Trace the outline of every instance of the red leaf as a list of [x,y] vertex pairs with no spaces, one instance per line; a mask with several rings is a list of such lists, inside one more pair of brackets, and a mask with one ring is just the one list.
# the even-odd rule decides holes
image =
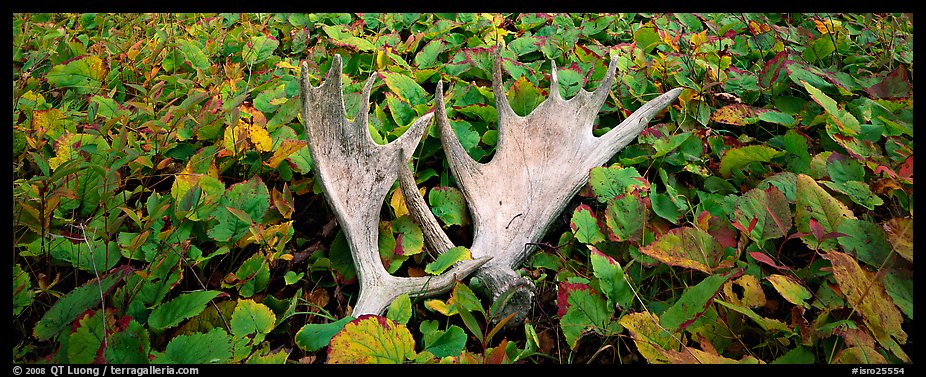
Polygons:
[[557,314],[561,317],[565,315],[569,307],[568,300],[569,295],[574,291],[581,290],[591,291],[591,287],[586,284],[580,283],[573,283],[561,282],[558,287],[557,292],[557,304],[558,310]]
[[761,252],[749,252],[749,255],[757,261],[775,268],[781,270],[790,270],[790,268],[786,266],[781,266],[777,264],[767,255]]

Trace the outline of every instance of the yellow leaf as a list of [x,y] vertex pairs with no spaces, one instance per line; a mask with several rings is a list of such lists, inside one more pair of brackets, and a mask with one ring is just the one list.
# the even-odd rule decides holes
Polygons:
[[[743,274],[740,278],[726,282],[723,287],[724,297],[731,303],[738,306],[751,307],[751,308],[764,306],[767,301],[759,281],[754,275]],[[742,298],[734,293],[733,288],[734,283],[742,288]]]
[[685,347],[685,349],[678,351],[658,350],[673,364],[764,364],[763,362],[751,356],[745,356],[740,360],[731,359],[690,347]]
[[411,333],[405,326],[387,318],[375,315],[363,315],[349,322],[336,334],[332,338],[329,344],[328,357],[327,363],[336,364],[398,364],[416,358],[415,341]]
[[[395,213],[396,218],[400,217],[409,213],[402,191],[400,189],[396,189],[393,193],[390,199],[390,205],[393,209]],[[419,189],[420,195],[424,196],[427,189],[423,187]]]
[[263,152],[267,152],[271,150],[273,142],[269,134],[265,128],[256,124],[252,124],[248,126],[248,132],[252,143],[258,151]]
[[833,274],[842,292],[850,304],[861,316],[874,337],[883,347],[889,350],[904,362],[910,362],[910,358],[903,351],[898,343],[902,344],[906,343],[907,337],[901,326],[903,320],[899,311],[879,280],[874,278],[872,273],[860,267],[855,259],[849,255],[834,250],[826,253],[822,256],[832,263]]
[[282,68],[289,69],[296,71],[296,73],[298,73],[299,67],[293,65],[287,61],[282,60],[278,62],[274,65],[278,68]]
[[264,164],[271,168],[275,168],[285,159],[292,154],[307,146],[307,142],[302,140],[294,140],[288,139],[282,141],[271,157]]
[[811,292],[801,284],[799,280],[793,277],[779,274],[772,274],[766,278],[781,295],[790,303],[807,308],[811,307],[804,301],[812,297]]
[[648,312],[639,312],[625,315],[619,321],[620,325],[628,329],[633,340],[640,354],[644,356],[649,363],[669,363],[671,360],[663,353],[668,349],[674,350],[678,348],[677,334],[673,335],[668,332],[659,325],[660,319],[655,315]]

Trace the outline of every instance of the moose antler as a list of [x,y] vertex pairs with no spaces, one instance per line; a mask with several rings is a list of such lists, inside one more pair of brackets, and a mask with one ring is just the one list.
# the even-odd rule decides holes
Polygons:
[[[521,323],[526,316],[533,296],[533,284],[513,270],[527,258],[553,221],[587,180],[589,170],[604,163],[636,137],[650,120],[679,96],[681,88],[671,90],[646,103],[613,129],[601,137],[592,135],[593,123],[610,90],[616,71],[616,58],[611,60],[605,78],[593,93],[582,90],[573,98],[565,101],[559,94],[556,66],[552,67],[549,96],[529,114],[523,117],[514,113],[507,100],[502,82],[500,56],[496,52],[493,67],[493,90],[498,117],[498,142],[495,156],[487,163],[478,163],[467,154],[451,128],[444,108],[442,83],[438,84],[435,97],[436,119],[441,131],[441,141],[451,169],[466,200],[473,219],[474,232],[471,253],[474,258],[493,257],[490,261],[478,269],[474,275],[483,282],[495,301],[504,297],[500,319],[515,313],[510,323]],[[454,246],[439,226],[419,193],[406,163],[398,165],[400,185],[411,215],[422,227],[429,247],[438,251]]]
[[351,314],[356,317],[365,314],[381,314],[394,299],[404,293],[414,296],[428,296],[442,293],[450,289],[456,280],[464,278],[487,261],[490,256],[462,262],[441,276],[413,278],[392,276],[384,268],[378,252],[378,226],[379,212],[386,194],[397,178],[394,163],[406,164],[407,160],[401,150],[413,150],[422,137],[426,124],[430,122],[433,114],[426,114],[413,123],[403,135],[387,145],[378,145],[371,138],[368,127],[369,95],[376,76],[372,74],[364,86],[358,113],[353,123],[347,120],[341,89],[342,59],[336,54],[321,86],[315,87],[308,82],[308,65],[303,61],[301,68],[300,83],[303,106],[302,112],[309,148],[314,161],[315,176],[320,182],[326,198],[336,217],[347,239],[360,284],[359,296]]

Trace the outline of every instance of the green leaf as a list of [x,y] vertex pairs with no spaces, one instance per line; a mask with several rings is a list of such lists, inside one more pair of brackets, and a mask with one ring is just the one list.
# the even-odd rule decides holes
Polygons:
[[831,189],[846,195],[855,203],[870,210],[874,210],[875,207],[884,204],[884,201],[878,196],[872,193],[870,188],[867,183],[858,181],[835,182],[823,181],[821,183]]
[[269,333],[274,327],[276,322],[276,316],[266,305],[250,300],[246,299],[238,301],[229,323],[233,335],[239,338],[254,334],[254,344],[258,343],[262,341],[265,335]]
[[105,329],[103,327],[102,311],[96,311],[91,315],[85,316],[78,321],[78,326],[72,333],[68,334],[68,345],[66,350],[68,362],[76,364],[90,364],[96,359],[97,353],[101,346],[104,336]]
[[851,113],[840,108],[834,100],[806,81],[800,81],[813,100],[821,106],[831,118],[837,126],[842,134],[846,136],[858,136],[861,131],[860,123]]
[[654,141],[653,146],[656,152],[655,154],[650,157],[654,158],[661,157],[671,152],[677,148],[690,138],[692,134],[691,132],[685,132],[674,135],[667,137],[659,138]]
[[648,53],[654,49],[661,41],[658,34],[653,26],[647,26],[641,27],[633,33],[633,39],[637,46],[641,48],[644,54]]
[[420,69],[423,68],[427,68],[437,63],[437,56],[444,50],[445,44],[441,39],[434,39],[429,42],[415,55],[414,60],[415,65]]
[[130,320],[125,330],[110,335],[108,339],[108,347],[106,353],[106,358],[108,362],[115,364],[145,364],[149,362],[150,346],[150,341],[148,332],[146,328],[134,320]]
[[334,335],[344,328],[346,324],[354,319],[354,317],[348,316],[337,321],[323,324],[306,324],[295,334],[295,344],[301,349],[307,352],[313,352],[327,346]]
[[331,340],[329,347],[327,363],[336,364],[401,364],[416,357],[415,347],[415,341],[408,329],[403,325],[384,317],[373,315],[363,315],[345,325]]
[[[69,263],[80,270],[90,272],[94,271],[103,272],[112,268],[118,264],[121,258],[121,254],[114,251],[118,250],[118,243],[114,241],[109,242],[105,245],[91,233],[87,232],[85,236],[90,238],[88,241],[77,239],[55,238],[46,241],[46,245],[52,258]],[[114,252],[107,253],[107,249]],[[92,253],[90,246],[93,246]]]
[[629,307],[633,299],[633,291],[625,279],[623,270],[620,264],[612,258],[594,249],[590,255],[594,276],[600,280],[600,288],[608,300],[609,306],[616,304],[623,308]]
[[421,322],[420,329],[424,346],[424,351],[429,352],[436,357],[441,358],[449,356],[457,356],[464,350],[467,338],[465,331],[461,327],[454,325],[449,325],[447,329],[443,331],[437,329],[437,321],[430,320]]
[[877,224],[865,220],[848,218],[841,221],[836,231],[840,233],[846,234],[846,236],[838,238],[838,242],[844,251],[854,256],[860,261],[876,269],[881,268],[887,258],[891,255],[892,247],[887,239],[887,235],[883,228]]
[[235,276],[244,281],[239,288],[239,292],[242,297],[250,297],[264,290],[267,286],[270,279],[270,275],[269,266],[262,252],[256,252],[251,257],[244,261],[240,267],[235,272]]
[[242,58],[244,63],[251,65],[260,63],[273,56],[273,53],[279,45],[279,41],[272,37],[261,35],[259,36],[252,36],[249,40],[242,48]]
[[613,241],[639,241],[642,237],[644,223],[649,214],[642,198],[634,194],[628,194],[621,197],[614,198],[609,200],[605,212],[605,222],[610,232],[614,237],[608,237]]
[[589,173],[589,184],[594,194],[599,202],[604,203],[608,202],[610,199],[639,190],[649,191],[649,183],[639,174],[635,168],[629,167],[624,168],[613,164],[611,167],[596,167],[591,169]]
[[684,291],[679,299],[662,314],[660,322],[662,326],[671,331],[681,331],[702,315],[714,298],[720,291],[724,283],[728,280],[740,275],[743,272],[740,270],[721,275],[710,275],[696,285],[688,288]]
[[674,203],[669,195],[665,193],[656,193],[651,195],[650,194],[651,203],[653,211],[659,216],[669,221],[674,224],[677,224],[682,214],[678,206]]
[[205,55],[197,42],[192,41],[185,39],[178,40],[179,45],[179,49],[183,54],[187,62],[191,64],[194,69],[205,70],[209,68],[211,64],[207,56]]
[[560,320],[560,326],[567,343],[571,349],[575,348],[580,337],[587,331],[593,331],[605,336],[610,336],[622,331],[621,325],[612,319],[613,315],[613,307],[609,307],[604,299],[588,290],[574,290],[568,297],[569,308]]
[[421,228],[407,215],[402,215],[392,222],[393,231],[399,235],[396,240],[397,242],[395,253],[399,255],[408,256],[414,255],[420,253],[424,250],[424,237]]
[[45,76],[48,83],[60,88],[72,88],[78,93],[89,93],[94,91],[98,87],[105,76],[105,70],[103,66],[103,61],[99,56],[81,56],[66,63],[53,66]]
[[837,153],[833,153],[827,158],[826,165],[827,172],[832,182],[841,183],[849,181],[864,181],[865,172],[864,167],[856,160]]
[[748,236],[762,246],[768,240],[787,236],[792,226],[792,218],[789,204],[784,194],[773,185],[769,185],[767,190],[754,189],[750,190],[737,200],[733,221],[744,229],[748,229],[753,220],[757,220]]
[[792,115],[785,113],[773,110],[758,112],[758,116],[759,120],[770,123],[775,124],[782,125],[787,127],[791,127],[795,125],[797,121]]
[[251,224],[243,221],[229,211],[225,207],[235,208],[246,213],[255,221],[260,221],[270,206],[270,195],[266,186],[259,176],[254,175],[250,180],[233,185],[226,190],[215,211],[216,225],[208,229],[207,234],[213,239],[220,242],[235,241],[247,232]]
[[461,191],[455,188],[446,186],[432,188],[428,194],[428,202],[434,215],[443,222],[445,226],[458,225],[462,226],[469,223],[469,215],[465,200]]
[[13,316],[16,317],[21,313],[23,309],[30,306],[34,299],[34,294],[32,287],[31,279],[28,273],[22,269],[18,263],[13,265],[13,271],[12,275],[13,279],[12,289],[13,295]]
[[753,162],[769,162],[774,158],[779,157],[785,153],[772,148],[761,145],[752,145],[739,148],[733,148],[727,151],[721,159],[720,166],[720,172],[723,177],[728,178],[732,175],[732,170],[740,169]]
[[132,271],[127,267],[121,267],[98,279],[92,279],[83,285],[70,291],[55,302],[36,324],[33,334],[38,340],[48,340],[69,327],[72,322],[83,312],[101,303],[100,291],[106,293]]
[[[809,248],[817,248],[818,241],[811,231],[810,226],[810,219],[817,221],[822,227],[825,233],[835,232],[843,220],[849,218],[855,219],[855,215],[844,204],[833,197],[817,184],[813,178],[803,174],[797,175],[796,196],[795,223],[798,232],[809,234],[801,238]],[[820,242],[820,248],[824,250],[832,250],[838,242],[836,238],[830,238]]]
[[426,103],[428,95],[426,91],[417,83],[411,78],[400,73],[391,72],[387,71],[380,74],[389,89],[401,99],[407,102],[413,106]]
[[530,81],[525,76],[521,76],[510,86],[507,95],[512,110],[519,116],[526,116],[544,100],[544,95],[543,90],[538,87]]
[[596,244],[605,240],[605,236],[602,232],[599,221],[589,206],[585,204],[580,204],[573,213],[570,223],[570,227],[575,236],[578,241],[588,245]]
[[305,273],[301,272],[297,274],[295,271],[287,271],[284,275],[284,280],[286,284],[287,285],[291,285],[296,283],[302,279],[305,275]]
[[371,51],[375,49],[374,45],[368,40],[351,35],[349,32],[345,31],[346,26],[342,25],[334,26],[326,25],[322,25],[322,28],[325,33],[331,40],[332,44],[343,47],[347,47],[359,51]]
[[156,364],[225,364],[232,358],[232,338],[222,329],[216,328],[206,333],[197,333],[176,336],[168,343],[164,352],[156,355],[152,362]]
[[815,360],[814,354],[806,347],[798,347],[788,351],[783,355],[772,361],[771,364],[813,364]]
[[886,291],[893,301],[906,317],[913,321],[913,280],[911,276],[903,276],[898,270],[891,270],[882,276],[882,282]]
[[412,315],[412,308],[411,301],[407,293],[403,293],[392,302],[389,307],[386,314],[386,318],[390,319],[400,324],[407,324]]
[[223,292],[220,291],[199,291],[182,294],[170,301],[162,304],[156,307],[149,316],[148,321],[149,326],[153,329],[160,330],[177,326],[181,321],[195,316],[202,312],[208,303],[217,296]]
[[471,259],[471,254],[469,249],[464,246],[456,246],[439,255],[434,261],[426,265],[424,271],[429,274],[435,275],[439,275],[458,262]]

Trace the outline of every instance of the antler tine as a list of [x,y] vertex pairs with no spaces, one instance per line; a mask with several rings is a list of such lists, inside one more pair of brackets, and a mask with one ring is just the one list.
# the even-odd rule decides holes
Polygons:
[[[443,99],[443,86],[442,81],[439,81],[436,88],[435,99],[435,105],[436,121],[440,131],[440,138],[452,172],[463,188],[464,194],[467,194],[465,189],[479,172],[481,164],[470,157],[463,147],[449,123]],[[504,91],[501,96],[504,98]]]
[[594,158],[603,162],[632,141],[655,116],[678,98],[684,88],[675,88],[646,103],[639,108],[617,126],[598,139],[599,146],[594,149]]
[[431,213],[428,207],[420,193],[415,182],[413,175],[406,162],[408,159],[405,154],[405,150],[401,150],[397,160],[397,172],[403,196],[410,215],[422,230],[425,242],[430,249],[439,253],[442,253],[454,247],[448,236],[444,233],[436,219]]
[[558,86],[558,70],[556,65],[555,60],[551,59],[550,61],[551,65],[551,73],[549,91],[547,99],[551,98],[562,99],[562,97],[560,94]]

